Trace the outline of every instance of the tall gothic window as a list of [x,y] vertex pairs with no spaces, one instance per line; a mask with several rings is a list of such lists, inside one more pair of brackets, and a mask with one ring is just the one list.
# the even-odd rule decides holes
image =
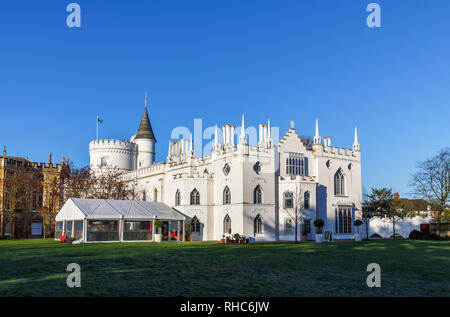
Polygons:
[[200,195],[197,189],[195,187],[194,189],[190,194],[190,204],[193,205],[199,205],[200,203]]
[[339,207],[335,209],[335,232],[339,234],[351,234],[352,232],[352,208],[350,207]]
[[302,155],[304,154],[296,153],[289,153],[287,158],[286,159],[286,174],[295,175],[303,175],[307,176],[308,174],[308,162],[307,158]]
[[200,223],[197,217],[195,215],[193,219],[192,217],[191,223],[192,231],[194,233],[200,233]]
[[290,209],[294,207],[294,204],[293,193],[289,191],[287,191],[283,194],[284,202],[284,208],[286,209]]
[[262,217],[258,214],[254,220],[254,234],[262,234],[264,230],[262,229],[264,229]]
[[181,195],[179,190],[177,189],[176,193],[175,194],[175,206],[179,206],[181,202]]
[[310,194],[307,190],[304,194],[304,209],[309,209],[310,207]]
[[228,214],[227,214],[224,219],[224,234],[231,234],[232,231],[231,226],[231,219]]
[[157,188],[154,188],[153,195],[153,201],[156,202],[158,201],[158,192]]
[[260,185],[257,185],[254,190],[253,196],[254,200],[254,204],[262,204],[262,193]]
[[223,204],[226,205],[231,204],[231,192],[228,186],[226,186],[223,192]]
[[339,169],[336,173],[334,177],[334,183],[335,195],[338,196],[344,196],[345,194],[345,181],[343,173],[341,169]]

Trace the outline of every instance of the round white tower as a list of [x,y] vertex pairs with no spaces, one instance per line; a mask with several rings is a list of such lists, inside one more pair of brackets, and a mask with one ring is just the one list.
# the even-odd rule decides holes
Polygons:
[[128,171],[136,169],[136,163],[138,147],[137,145],[129,141],[109,139],[105,139],[103,140],[97,140],[91,141],[89,145],[90,165],[91,170],[100,171],[106,168],[116,168],[122,171]]
[[137,134],[131,138],[131,142],[134,142],[138,147],[137,164],[136,168],[141,168],[151,166],[155,161],[155,147],[156,139],[153,133],[147,111],[147,94],[145,97],[145,108],[140,124]]

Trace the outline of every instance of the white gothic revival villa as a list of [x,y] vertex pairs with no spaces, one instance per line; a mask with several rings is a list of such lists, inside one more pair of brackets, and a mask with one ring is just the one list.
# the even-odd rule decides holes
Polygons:
[[155,163],[155,139],[146,106],[138,131],[129,141],[111,140],[95,140],[89,143],[90,168],[98,172],[113,167],[124,170],[127,181],[139,191],[141,201],[163,203],[179,211],[192,223],[193,236],[195,240],[220,240],[224,235],[237,233],[260,240],[294,240],[294,227],[293,208],[299,200],[303,208],[300,227],[310,240],[314,240],[314,229],[312,224],[315,218],[322,218],[325,222],[324,230],[331,231],[333,239],[353,239],[353,220],[360,217],[361,207],[361,155],[356,132],[352,149],[331,147],[331,137],[320,139],[317,119],[313,142],[304,141],[298,136],[293,123],[277,145],[272,141],[270,124],[259,124],[259,140],[256,146],[249,145],[243,128],[236,136],[234,126],[229,124],[222,127],[222,139],[217,128],[212,153],[203,157],[195,157],[191,138],[169,143],[169,152],[165,162]]

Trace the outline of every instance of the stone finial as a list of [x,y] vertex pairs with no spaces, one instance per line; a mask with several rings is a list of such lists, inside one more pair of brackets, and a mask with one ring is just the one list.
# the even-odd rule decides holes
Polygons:
[[66,157],[66,165],[69,165],[69,159],[70,158]]
[[49,153],[48,156],[48,164],[50,165],[52,162],[52,153]]
[[4,146],[3,154],[3,158],[7,157],[6,156],[6,146]]
[[61,162],[63,166],[65,163],[65,159],[63,156],[61,160],[63,162]]
[[291,128],[294,129],[295,127],[295,121],[291,120],[290,123]]

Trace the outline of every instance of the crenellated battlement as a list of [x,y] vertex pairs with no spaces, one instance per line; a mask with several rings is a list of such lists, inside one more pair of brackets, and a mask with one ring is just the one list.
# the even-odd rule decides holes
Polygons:
[[347,149],[338,147],[325,146],[324,144],[323,148],[323,152],[325,156],[341,157],[345,159],[352,158],[357,158],[359,157],[358,152],[359,154],[359,151],[355,151],[351,149]]
[[133,151],[137,151],[138,147],[136,143],[128,141],[129,140],[109,139],[101,139],[99,140],[94,140],[89,143],[89,148],[90,150],[99,149],[113,148],[117,149]]

